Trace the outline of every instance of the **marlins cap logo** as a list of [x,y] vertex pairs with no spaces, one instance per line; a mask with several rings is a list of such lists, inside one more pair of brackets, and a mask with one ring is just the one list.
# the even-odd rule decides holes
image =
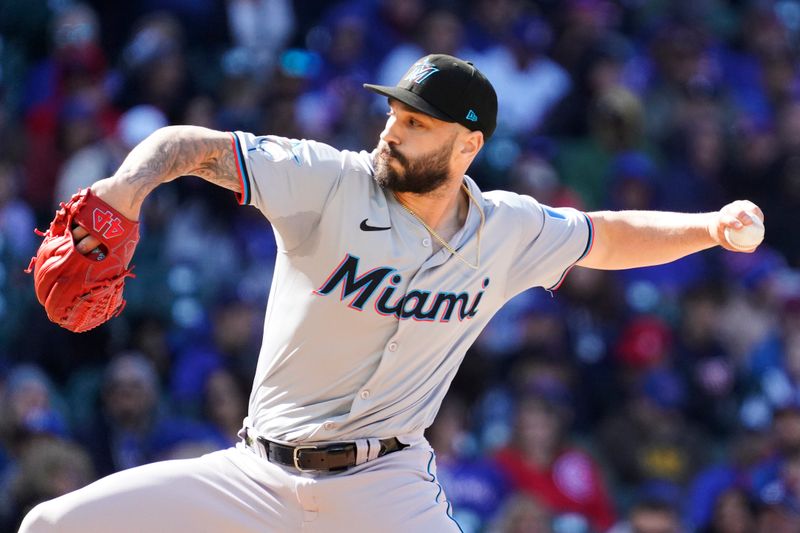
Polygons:
[[436,72],[439,72],[439,68],[436,67],[428,61],[422,61],[415,64],[408,72],[404,79],[406,81],[410,81],[417,84],[420,84]]

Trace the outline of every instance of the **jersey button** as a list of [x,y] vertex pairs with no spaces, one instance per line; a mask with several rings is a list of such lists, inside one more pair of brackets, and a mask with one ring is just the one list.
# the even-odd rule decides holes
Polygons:
[[332,422],[326,422],[323,424],[323,428],[326,430],[331,430],[336,428],[336,424]]
[[429,247],[431,244],[431,240],[427,237],[422,240],[422,245],[426,247]]
[[394,352],[397,351],[398,347],[398,343],[394,342],[390,342],[387,347],[390,352]]
[[370,392],[370,391],[365,389],[360,392],[360,398],[365,400],[369,398],[371,393]]

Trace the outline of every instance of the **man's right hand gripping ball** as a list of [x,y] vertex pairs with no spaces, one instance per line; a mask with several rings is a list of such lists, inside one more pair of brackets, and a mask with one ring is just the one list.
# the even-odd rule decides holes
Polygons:
[[[62,203],[47,231],[42,234],[44,239],[26,272],[33,272],[36,295],[51,321],[74,332],[83,332],[99,326],[122,311],[126,302],[122,297],[125,278],[134,276],[128,267],[139,239],[139,223],[128,219],[86,188],[77,193],[66,204]],[[100,244],[87,254],[80,253],[76,245],[75,236],[95,237]]]

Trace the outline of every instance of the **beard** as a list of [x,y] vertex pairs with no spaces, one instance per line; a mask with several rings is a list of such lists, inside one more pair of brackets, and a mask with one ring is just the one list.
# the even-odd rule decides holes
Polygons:
[[[375,171],[374,178],[381,187],[394,192],[405,192],[417,194],[424,194],[436,190],[448,180],[449,174],[449,160],[455,141],[455,135],[446,145],[413,159],[409,159],[398,152],[390,145],[382,141],[378,145],[373,161]],[[400,164],[401,170],[398,170],[390,164],[392,157]]]

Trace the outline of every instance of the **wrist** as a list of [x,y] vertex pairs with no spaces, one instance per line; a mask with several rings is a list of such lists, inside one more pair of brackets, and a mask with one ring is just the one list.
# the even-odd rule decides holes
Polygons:
[[720,223],[720,216],[719,212],[710,212],[705,214],[706,222],[706,232],[711,246],[716,246],[721,244]]
[[122,215],[131,221],[136,222],[139,218],[143,197],[139,198],[131,186],[121,177],[117,175],[95,182],[91,187],[92,193],[115,209]]

